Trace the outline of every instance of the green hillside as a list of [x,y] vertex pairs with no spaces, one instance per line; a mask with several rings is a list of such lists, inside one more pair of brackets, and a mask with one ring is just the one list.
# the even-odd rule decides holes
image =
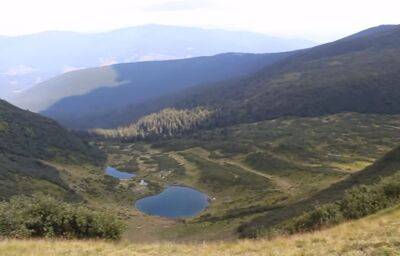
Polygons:
[[29,194],[35,192],[53,192],[60,195],[78,197],[71,188],[58,169],[51,162],[55,164],[66,165],[88,165],[100,167],[104,164],[105,158],[104,154],[97,149],[70,132],[63,128],[54,121],[30,112],[24,111],[15,107],[4,101],[0,101],[0,187],[0,198],[6,198],[15,194]]
[[162,98],[138,105],[133,105],[127,109],[110,114],[114,120],[119,120],[122,116],[132,118],[133,121],[150,113],[156,112],[167,107],[179,109],[190,109],[201,106],[210,109],[215,114],[199,126],[206,127],[224,126],[237,123],[250,122],[272,119],[283,116],[316,116],[344,112],[375,113],[386,113],[391,114],[400,112],[400,102],[396,99],[400,98],[400,26],[384,26],[377,28],[371,29],[335,42],[300,51],[246,78],[237,79],[206,86],[200,86],[186,90],[177,95]]
[[[398,186],[399,182],[400,160],[400,148],[398,147],[387,154],[373,164],[343,180],[319,192],[304,200],[290,204],[278,210],[257,218],[243,225],[239,229],[239,231],[243,237],[250,237],[261,236],[266,233],[267,229],[271,229],[275,226],[278,226],[284,222],[298,216],[302,213],[311,209],[313,205],[328,203],[337,200],[342,199],[346,191],[357,186],[375,184],[382,182],[382,178],[392,182]],[[365,195],[370,198],[371,203],[378,203],[372,201],[374,198],[373,189],[370,193]],[[357,214],[356,212],[351,214]]]

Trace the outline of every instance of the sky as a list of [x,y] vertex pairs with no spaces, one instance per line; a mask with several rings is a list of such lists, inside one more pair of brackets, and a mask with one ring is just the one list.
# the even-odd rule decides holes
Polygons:
[[147,24],[156,24],[213,28],[250,31],[283,37],[299,37],[321,42],[331,41],[367,28],[383,24],[400,24],[400,0],[394,0],[231,0],[1,0],[0,17],[0,35],[6,35],[10,36],[35,33],[50,30],[64,30],[82,32],[95,32],[106,31],[126,27]]

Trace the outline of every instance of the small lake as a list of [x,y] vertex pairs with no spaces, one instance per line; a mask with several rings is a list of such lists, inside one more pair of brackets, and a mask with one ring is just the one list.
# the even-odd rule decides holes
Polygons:
[[175,218],[194,217],[206,208],[209,204],[207,195],[196,190],[192,188],[180,186],[169,186],[161,193],[157,195],[146,197],[135,202],[135,206],[138,210],[149,215],[153,215],[170,218]]
[[130,179],[136,176],[136,174],[132,173],[131,173],[120,171],[115,168],[111,167],[107,167],[105,170],[105,173],[108,175],[118,179],[123,180]]

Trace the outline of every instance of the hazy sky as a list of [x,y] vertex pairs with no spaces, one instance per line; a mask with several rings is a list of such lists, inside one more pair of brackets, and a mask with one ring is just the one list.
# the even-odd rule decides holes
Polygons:
[[246,30],[265,33],[278,36],[293,37],[302,37],[321,42],[332,40],[358,31],[373,26],[381,24],[400,24],[400,0],[394,0],[232,0],[1,0],[0,17],[0,35],[17,35],[37,32],[47,30],[102,31],[131,26],[152,23],[185,26],[195,26],[207,28],[221,28],[235,30]]

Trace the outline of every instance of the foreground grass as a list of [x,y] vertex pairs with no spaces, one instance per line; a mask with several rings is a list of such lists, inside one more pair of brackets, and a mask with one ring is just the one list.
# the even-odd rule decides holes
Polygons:
[[0,242],[0,256],[13,256],[70,255],[102,256],[109,255],[123,256],[138,255],[148,256],[153,255],[189,255],[193,254],[199,255],[216,255],[220,256],[229,255],[352,255],[400,255],[400,206],[393,208],[360,220],[343,224],[333,228],[322,231],[306,234],[300,234],[288,237],[282,237],[271,240],[245,240],[233,242],[205,243],[192,244],[166,243],[133,244],[126,242],[115,243],[103,241],[68,241],[46,240],[4,240]]

